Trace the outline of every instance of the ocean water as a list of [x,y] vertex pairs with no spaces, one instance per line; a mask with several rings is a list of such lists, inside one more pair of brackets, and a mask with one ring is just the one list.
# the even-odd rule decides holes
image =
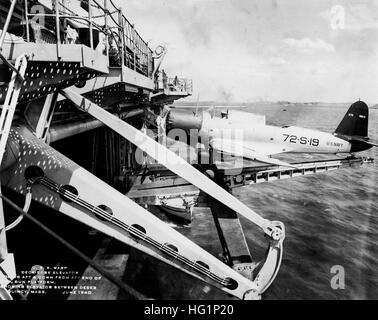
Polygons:
[[[282,221],[286,228],[286,238],[284,242],[284,254],[281,269],[276,279],[265,295],[264,299],[378,299],[378,150],[374,148],[361,154],[377,159],[374,164],[367,164],[359,168],[350,168],[309,176],[248,186],[235,191],[235,195],[247,205],[268,219]],[[265,114],[268,124],[280,125],[287,124],[333,132],[350,106],[324,105],[320,106],[298,105],[283,107],[278,105],[249,106],[243,111]],[[242,223],[251,252],[256,244],[255,236],[256,230],[249,222],[241,218]],[[370,109],[369,136],[378,140],[378,109]],[[334,267],[344,271],[345,288],[334,289],[331,285],[332,278],[336,275]]]
[[[234,190],[234,195],[266,219],[283,221],[286,228],[283,261],[277,278],[263,296],[264,299],[378,299],[378,147],[359,154],[377,159],[374,164],[366,164],[361,167],[341,169],[330,172],[248,186]],[[275,104],[265,105],[253,105],[245,107],[243,111],[266,115],[267,124],[280,125],[293,125],[333,132],[347,111],[349,105],[293,105],[285,107]],[[241,216],[241,221],[252,256],[262,257],[267,246],[260,230]],[[198,231],[204,229],[186,227],[180,231],[219,257],[219,246],[215,246],[216,237],[203,238]],[[378,140],[378,110],[370,109],[369,136]],[[340,281],[344,280],[344,287],[332,288],[332,279],[336,274],[333,268],[337,268]],[[212,217],[203,217],[194,217],[201,220],[201,226],[211,225]],[[293,159],[302,157],[316,159],[317,155],[295,155]]]

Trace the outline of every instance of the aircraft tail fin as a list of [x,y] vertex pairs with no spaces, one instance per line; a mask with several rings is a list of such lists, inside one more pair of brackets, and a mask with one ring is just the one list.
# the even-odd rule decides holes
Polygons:
[[378,146],[378,141],[374,141],[368,137],[368,130],[369,110],[367,105],[362,101],[357,101],[351,105],[344,117],[335,131],[334,134],[339,137],[350,142],[351,144],[351,152],[357,152],[366,150]]
[[343,136],[355,137],[355,136],[367,138],[368,136],[368,122],[369,112],[368,107],[365,102],[361,101],[357,101],[351,105],[347,112],[335,131],[335,134]]

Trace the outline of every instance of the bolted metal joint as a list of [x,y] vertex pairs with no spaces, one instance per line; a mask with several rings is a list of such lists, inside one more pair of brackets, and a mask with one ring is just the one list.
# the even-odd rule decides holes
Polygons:
[[243,296],[243,300],[261,300],[261,295],[258,290],[254,289],[250,289],[245,292]]
[[265,231],[266,235],[270,238],[275,241],[283,241],[285,238],[285,228],[283,223],[279,221],[272,221],[270,225]]

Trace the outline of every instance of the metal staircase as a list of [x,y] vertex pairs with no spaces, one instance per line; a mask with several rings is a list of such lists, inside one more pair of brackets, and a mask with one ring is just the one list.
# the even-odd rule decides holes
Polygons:
[[20,78],[25,74],[27,63],[27,59],[26,55],[21,55],[16,61],[15,67],[17,71],[13,72],[8,88],[7,93],[2,109],[0,117],[0,163],[1,163],[4,153],[15,111],[20,92],[22,86],[22,82]]
[[[27,59],[26,55],[22,55],[16,59],[15,68],[12,74],[11,80],[8,86],[7,94],[4,103],[1,107],[2,108],[0,118],[0,165],[3,158],[11,127],[22,85],[22,77],[24,76],[27,64]],[[4,288],[15,276],[15,270],[13,256],[8,254],[6,239],[6,231],[4,217],[3,204],[0,198],[0,297],[6,299],[11,297]],[[0,194],[1,192],[1,175],[0,177]]]

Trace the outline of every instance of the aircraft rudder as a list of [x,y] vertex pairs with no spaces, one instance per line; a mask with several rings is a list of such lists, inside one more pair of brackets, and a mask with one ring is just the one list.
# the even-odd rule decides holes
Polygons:
[[366,103],[362,101],[358,101],[353,103],[348,110],[344,116],[342,120],[335,131],[335,133],[340,135],[347,136],[353,136],[368,137],[368,121],[369,111],[368,107]]

